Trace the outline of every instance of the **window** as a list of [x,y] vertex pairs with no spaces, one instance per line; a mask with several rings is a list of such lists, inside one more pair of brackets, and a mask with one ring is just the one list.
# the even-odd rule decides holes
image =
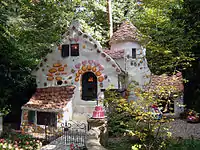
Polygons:
[[28,114],[28,122],[29,124],[33,124],[35,121],[35,111],[29,111]]
[[61,54],[63,58],[64,56],[64,58],[69,56],[69,45],[62,45],[62,49]]
[[96,100],[97,96],[97,78],[95,74],[91,72],[87,72],[83,74],[82,77],[82,99],[85,100],[89,101]]
[[79,56],[79,44],[71,44],[71,56]]
[[136,58],[136,48],[132,48],[132,58]]
[[48,112],[37,112],[37,124],[40,125],[47,125],[56,127],[57,123],[57,117],[56,113]]

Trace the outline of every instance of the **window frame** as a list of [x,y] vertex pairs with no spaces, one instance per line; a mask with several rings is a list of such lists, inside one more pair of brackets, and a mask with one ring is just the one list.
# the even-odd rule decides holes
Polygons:
[[[36,116],[36,112],[32,110],[30,110],[28,111],[28,122],[29,124],[34,124],[35,123],[35,116]],[[31,113],[33,113],[31,114]],[[31,115],[33,115],[31,116]],[[30,119],[31,118],[31,119]]]
[[[37,125],[44,125],[48,126],[57,127],[57,113],[53,112],[43,112],[37,111]],[[53,120],[52,117],[52,116],[54,116]],[[45,122],[46,121],[48,122]]]
[[[70,45],[68,44],[62,44],[61,55],[63,58],[69,57],[70,55]],[[64,47],[67,47],[65,50]]]
[[[70,56],[71,56],[75,57],[80,56],[79,47],[79,43],[73,43],[75,44],[70,44]],[[71,48],[74,46],[77,46],[77,50],[75,49]],[[76,52],[74,51],[76,50]]]

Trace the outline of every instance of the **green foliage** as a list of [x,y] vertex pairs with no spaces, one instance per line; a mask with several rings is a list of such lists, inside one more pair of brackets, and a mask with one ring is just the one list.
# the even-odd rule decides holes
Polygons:
[[32,136],[23,134],[16,133],[10,132],[12,133],[4,133],[3,137],[0,140],[0,148],[4,150],[9,150],[7,149],[13,150],[17,149],[30,150],[30,149],[39,150],[41,148],[42,144],[39,140],[34,139]]
[[109,95],[105,101],[108,103],[109,109],[108,115],[109,119],[109,132],[113,135],[119,134],[124,134],[139,142],[138,145],[133,144],[133,148],[144,149],[149,149],[147,150],[154,149],[156,150],[161,149],[166,149],[167,139],[171,137],[171,132],[170,134],[167,124],[173,120],[163,116],[158,120],[152,110],[152,105],[158,105],[163,101],[162,98],[171,99],[174,97],[170,95],[176,95],[174,87],[167,86],[169,87],[162,86],[158,87],[153,90],[147,90],[145,91],[138,87],[133,85],[129,90],[130,92],[134,92],[137,98],[129,102],[125,99],[122,98],[115,93],[108,91]]

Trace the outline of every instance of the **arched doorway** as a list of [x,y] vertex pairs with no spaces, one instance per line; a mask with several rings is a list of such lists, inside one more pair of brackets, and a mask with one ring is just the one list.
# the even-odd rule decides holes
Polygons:
[[90,101],[92,100],[96,100],[97,96],[97,78],[95,74],[91,72],[87,72],[83,74],[82,77],[82,100]]

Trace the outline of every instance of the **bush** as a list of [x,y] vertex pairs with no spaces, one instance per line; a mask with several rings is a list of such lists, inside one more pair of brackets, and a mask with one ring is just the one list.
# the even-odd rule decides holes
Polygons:
[[[132,149],[146,149],[150,150],[154,149],[157,150],[161,149],[165,149],[167,144],[168,139],[171,135],[169,131],[167,124],[173,119],[169,119],[163,116],[158,119],[157,115],[152,110],[152,106],[159,106],[162,101],[163,103],[162,97],[164,96],[167,100],[168,95],[172,96],[172,92],[168,92],[171,90],[173,91],[172,87],[158,87],[153,90],[144,91],[138,87],[134,87],[134,92],[137,97],[137,100],[133,100],[129,102],[125,99],[121,97],[117,94],[113,92],[108,92],[109,94],[108,98],[104,100],[106,101],[109,107],[108,117],[109,119],[108,123],[110,135],[119,136],[123,134],[128,136],[135,137],[130,139],[138,141],[138,144],[133,144]],[[131,89],[128,90],[131,91]]]
[[41,141],[38,140],[33,138],[33,137],[29,135],[16,133],[15,132],[11,132],[9,133],[4,133],[1,139],[0,140],[0,149],[7,150],[7,149],[12,150],[18,150],[16,149],[25,150],[38,150],[40,149],[42,145]]

